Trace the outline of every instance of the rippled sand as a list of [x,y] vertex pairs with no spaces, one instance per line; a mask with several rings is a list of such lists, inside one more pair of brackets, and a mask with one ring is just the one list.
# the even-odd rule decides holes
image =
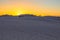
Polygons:
[[1,18],[0,19],[0,40],[60,40],[60,22],[55,22],[49,21],[51,22],[47,21],[45,21],[43,20],[44,21],[39,20],[41,21],[35,20],[30,20],[17,18],[10,18],[12,19],[8,18],[3,18],[5,17]]

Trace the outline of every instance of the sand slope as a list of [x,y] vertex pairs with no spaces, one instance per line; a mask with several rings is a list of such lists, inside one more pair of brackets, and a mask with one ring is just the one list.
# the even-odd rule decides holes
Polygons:
[[60,40],[60,20],[56,20],[52,18],[45,18],[45,19],[38,17],[31,17],[27,16],[29,17],[0,17],[0,40]]

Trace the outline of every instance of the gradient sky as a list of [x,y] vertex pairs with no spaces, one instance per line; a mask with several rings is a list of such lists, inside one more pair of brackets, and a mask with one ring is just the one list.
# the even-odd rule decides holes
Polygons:
[[0,0],[0,15],[6,14],[13,15],[26,14],[33,14],[39,16],[37,15],[48,16],[60,16],[60,0]]

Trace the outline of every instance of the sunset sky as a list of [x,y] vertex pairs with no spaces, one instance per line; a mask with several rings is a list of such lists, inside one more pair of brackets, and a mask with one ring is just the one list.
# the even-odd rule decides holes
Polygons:
[[60,0],[0,0],[0,15],[5,15],[6,14],[16,16],[16,15],[27,14],[32,14],[37,16],[41,16],[39,15],[44,16],[60,16]]

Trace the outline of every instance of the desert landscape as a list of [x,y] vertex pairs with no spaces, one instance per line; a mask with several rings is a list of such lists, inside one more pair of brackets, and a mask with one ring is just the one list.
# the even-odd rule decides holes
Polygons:
[[0,40],[60,40],[60,17],[47,17],[49,16],[45,17],[38,17],[31,15],[22,15],[20,16],[15,17],[9,16],[1,16],[0,19]]

